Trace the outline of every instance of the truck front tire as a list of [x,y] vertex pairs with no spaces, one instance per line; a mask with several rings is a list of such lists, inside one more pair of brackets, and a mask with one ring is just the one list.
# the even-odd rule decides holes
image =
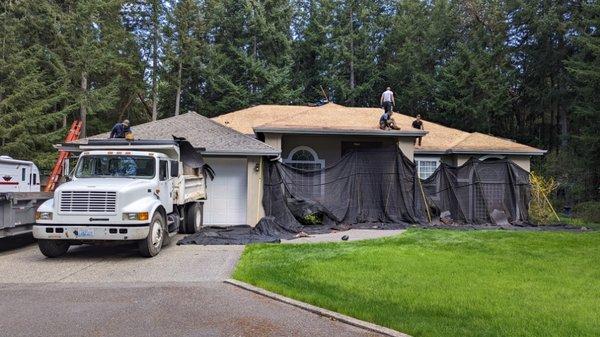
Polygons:
[[157,211],[153,216],[149,226],[149,233],[146,239],[141,240],[138,245],[139,250],[141,255],[145,257],[152,257],[157,255],[160,251],[162,247],[165,236],[169,234],[166,230],[166,223],[164,218],[162,214]]
[[54,258],[62,256],[68,251],[70,245],[69,242],[61,240],[54,240],[38,239],[38,246],[42,254],[50,258]]
[[185,219],[184,223],[185,229],[185,233],[189,234],[193,234],[197,232],[202,228],[203,224],[203,204],[195,202],[189,205],[186,210],[185,215]]

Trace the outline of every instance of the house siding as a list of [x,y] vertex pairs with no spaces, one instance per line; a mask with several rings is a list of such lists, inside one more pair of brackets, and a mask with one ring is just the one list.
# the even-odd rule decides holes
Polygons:
[[[311,148],[318,154],[319,158],[325,160],[325,165],[329,166],[335,163],[341,158],[342,150],[342,142],[380,142],[384,145],[394,146],[399,141],[395,138],[370,137],[360,136],[330,136],[290,135],[284,135],[281,141],[282,158],[287,158],[292,150],[300,146],[306,146]],[[411,138],[406,140],[402,139],[399,145],[403,152],[412,160],[412,148],[414,148],[414,142]]]

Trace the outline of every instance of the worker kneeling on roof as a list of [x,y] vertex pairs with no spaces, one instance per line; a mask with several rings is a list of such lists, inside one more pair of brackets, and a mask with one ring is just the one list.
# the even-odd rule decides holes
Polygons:
[[125,119],[123,122],[115,124],[111,131],[109,139],[110,138],[126,138],[126,135],[131,132],[130,124],[129,120]]
[[391,116],[393,112],[391,110],[388,114],[388,112],[384,112],[382,116],[380,117],[379,126],[381,130],[387,130],[391,129],[395,130],[399,130],[401,129],[397,126],[395,121]]

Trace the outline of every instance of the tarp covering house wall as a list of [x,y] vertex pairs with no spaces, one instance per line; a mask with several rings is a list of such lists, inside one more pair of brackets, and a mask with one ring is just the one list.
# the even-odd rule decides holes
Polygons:
[[442,163],[430,177],[422,182],[428,205],[434,216],[438,216],[443,212],[449,212],[452,219],[461,223],[470,224],[496,223],[504,221],[511,223],[527,221],[528,215],[528,206],[530,198],[530,185],[528,172],[509,160],[483,161],[472,158],[460,167],[455,167]]
[[310,214],[321,213],[325,224],[388,223],[414,223],[423,221],[424,217],[415,207],[416,177],[414,164],[397,150],[353,150],[336,163],[324,169],[318,170],[308,170],[276,162],[269,163],[265,172],[263,205],[267,216],[272,216],[280,223],[296,223],[298,218],[302,218]]
[[298,220],[315,213],[323,214],[323,221],[327,224],[386,223],[421,223],[438,220],[441,213],[449,215],[453,221],[468,224],[495,223],[500,221],[517,222],[527,221],[527,207],[529,200],[529,173],[508,160],[485,162],[473,159],[456,168],[442,163],[430,178],[421,181],[417,178],[415,165],[396,149],[374,150],[355,150],[330,167],[318,170],[308,170],[276,162],[270,163],[265,173],[265,191],[263,201],[266,215],[272,217],[279,223],[295,224]]

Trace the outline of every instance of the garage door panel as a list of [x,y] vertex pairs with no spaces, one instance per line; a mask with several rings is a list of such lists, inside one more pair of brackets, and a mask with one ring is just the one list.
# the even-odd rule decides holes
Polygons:
[[208,199],[205,204],[205,225],[237,225],[246,224],[247,179],[247,164],[246,159],[236,158],[205,158],[206,162],[215,170],[215,178],[212,182],[209,178],[207,185]]

